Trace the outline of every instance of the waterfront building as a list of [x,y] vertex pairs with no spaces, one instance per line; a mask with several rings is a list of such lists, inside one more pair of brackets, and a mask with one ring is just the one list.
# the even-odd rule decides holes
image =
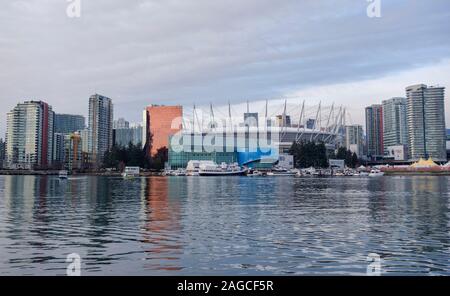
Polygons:
[[[169,147],[169,137],[180,131],[182,128],[182,122],[183,110],[182,106],[166,106],[150,105],[144,111],[144,117],[143,128],[145,131],[145,138],[141,139],[146,143],[147,152],[150,156],[154,156],[157,152],[157,150],[163,147]],[[152,140],[150,144],[149,142],[150,136]]]
[[51,164],[52,160],[53,144],[54,113],[51,106],[42,101],[25,101],[27,102],[17,104],[7,115],[6,157],[9,168],[23,168],[27,169],[40,168],[48,168]]
[[83,168],[83,160],[82,143],[82,139],[80,133],[73,133],[71,134],[65,135],[64,140],[64,153],[65,157],[64,162],[65,169],[71,171],[75,170],[79,170]]
[[382,101],[383,111],[383,145],[385,150],[383,154],[387,155],[389,154],[388,147],[394,146],[398,146],[407,145],[408,141],[407,125],[406,114],[406,98],[397,97]]
[[[237,161],[239,165],[257,169],[269,169],[278,163],[290,165],[291,160],[286,155],[294,142],[307,141],[324,142],[327,149],[333,152],[339,140],[344,137],[338,132],[342,130],[341,125],[343,113],[333,114],[327,126],[325,119],[311,129],[306,128],[306,116],[302,116],[297,107],[293,105],[294,110],[287,110],[286,102],[284,108],[285,112],[281,117],[292,119],[299,124],[283,127],[276,124],[279,117],[275,117],[262,121],[267,123],[267,127],[261,124],[256,128],[250,128],[242,122],[250,117],[242,114],[230,114],[231,106],[228,107],[228,112],[216,112],[214,119],[218,122],[225,122],[232,123],[231,126],[219,125],[211,130],[208,122],[197,117],[193,114],[191,119],[185,117],[183,122],[187,123],[181,131],[170,138],[169,143],[169,155],[168,166],[172,168],[185,168],[189,160],[209,160],[219,163],[224,162],[230,164]],[[281,106],[274,104],[270,106],[273,110],[280,110]],[[264,114],[276,114],[275,112],[266,110]],[[228,113],[228,117],[221,117],[226,113]]]
[[383,112],[382,105],[375,104],[365,108],[366,130],[366,136],[367,154],[370,159],[377,159],[382,158],[384,154],[383,133]]
[[444,87],[429,87],[423,84],[406,87],[407,103],[407,118],[408,140],[409,156],[411,160],[417,160],[421,158],[426,158],[430,157],[437,161],[446,161],[446,135],[445,122]]
[[88,138],[88,147],[94,167],[99,167],[103,159],[104,155],[113,145],[113,104],[111,98],[96,94],[90,97],[89,102],[89,124],[88,129],[89,133]]
[[343,159],[329,159],[329,167],[332,169],[344,170],[345,168],[345,160]]
[[128,128],[115,128],[114,131],[113,135],[114,141],[113,141],[115,146],[126,147],[131,143],[135,145],[138,145],[142,147],[142,126],[139,124],[135,124],[131,125],[128,125]]
[[61,168],[64,163],[64,134],[62,133],[54,133],[53,144],[53,159],[52,159],[54,167],[56,167]]
[[238,156],[236,152],[224,152],[212,153],[203,151],[201,152],[190,152],[186,151],[176,152],[172,149],[169,148],[168,155],[169,153],[169,158],[168,165],[170,169],[186,168],[188,162],[193,160],[204,161],[209,160],[207,161],[212,161],[219,164],[223,162],[228,163],[233,163],[238,162]]
[[80,115],[64,114],[55,114],[55,133],[68,134],[81,130],[85,129],[85,117]]
[[364,147],[363,128],[361,125],[347,125],[345,128],[345,144],[346,148],[350,150],[352,153],[356,153],[360,159],[363,155],[364,151]]
[[294,159],[293,155],[287,154],[280,154],[278,158],[278,161],[277,166],[282,168],[289,169],[293,169],[294,167]]

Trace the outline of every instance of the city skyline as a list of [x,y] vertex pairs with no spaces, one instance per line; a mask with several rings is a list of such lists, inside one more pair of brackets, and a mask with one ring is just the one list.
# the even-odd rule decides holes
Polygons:
[[[83,12],[79,19],[67,18],[65,1],[15,1],[4,5],[0,15],[2,50],[1,61],[7,71],[2,73],[0,99],[5,110],[11,110],[18,101],[42,100],[53,106],[56,113],[70,113],[88,116],[86,99],[93,93],[101,93],[113,99],[116,107],[114,118],[124,117],[131,122],[140,122],[142,107],[152,104],[183,105],[219,103],[229,99],[233,103],[295,96],[308,99],[313,104],[334,102],[352,107],[348,110],[355,124],[364,124],[363,107],[394,97],[404,96],[404,86],[418,84],[450,86],[450,41],[445,28],[449,28],[448,1],[433,1],[433,5],[420,1],[383,1],[381,18],[370,18],[366,15],[367,1],[341,1],[340,4],[290,1],[279,3],[271,1],[246,1],[230,6],[224,1],[211,1],[160,3],[150,1],[131,4],[117,1],[83,2]],[[0,138],[4,138],[6,127],[6,116],[3,111],[0,115]],[[411,32],[420,34],[420,38],[409,38]],[[446,116],[449,127],[450,112],[447,107]]]

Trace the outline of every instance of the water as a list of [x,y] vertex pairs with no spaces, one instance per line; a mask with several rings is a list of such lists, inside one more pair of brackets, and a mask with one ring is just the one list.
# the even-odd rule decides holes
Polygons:
[[155,177],[130,180],[108,177],[75,177],[61,182],[57,177],[21,176],[0,176],[0,275],[65,275],[67,266],[66,255],[77,252],[81,257],[82,275],[331,275],[335,274],[366,275],[368,253],[380,254],[382,273],[389,275],[450,275],[449,189],[450,179],[446,177],[314,178],[266,177]]

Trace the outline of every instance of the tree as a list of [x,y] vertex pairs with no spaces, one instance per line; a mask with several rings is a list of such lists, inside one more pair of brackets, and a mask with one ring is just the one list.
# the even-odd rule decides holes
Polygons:
[[328,160],[326,147],[323,142],[317,143],[310,141],[304,141],[300,142],[294,142],[290,148],[289,153],[294,156],[295,167],[299,168],[312,167],[322,167],[320,168],[328,167]]
[[157,170],[161,170],[164,169],[165,164],[168,160],[168,151],[167,147],[161,147],[163,148],[159,148],[156,153],[152,158],[152,168]]
[[354,168],[356,168],[359,164],[359,160],[357,155],[358,154],[354,153],[352,155],[351,167]]
[[140,144],[136,145],[129,143],[128,147],[114,146],[108,151],[105,154],[103,162],[103,167],[108,168],[115,168],[122,171],[125,166],[138,166],[142,168],[149,168],[149,163],[148,158],[144,150],[140,148]]
[[344,147],[339,147],[336,153],[335,158],[337,159],[341,159],[345,161],[345,165],[348,167],[352,168],[356,168],[359,164],[359,160],[357,154],[352,152]]
[[338,159],[340,159],[345,160],[346,158],[347,151],[345,147],[339,147],[336,154],[335,158]]

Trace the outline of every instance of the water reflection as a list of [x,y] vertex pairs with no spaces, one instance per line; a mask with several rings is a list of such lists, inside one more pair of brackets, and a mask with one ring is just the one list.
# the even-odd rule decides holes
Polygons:
[[145,183],[144,195],[145,203],[144,202],[145,209],[144,210],[145,216],[143,237],[142,241],[144,242],[143,248],[146,262],[143,268],[154,270],[181,270],[183,266],[180,266],[178,261],[182,252],[182,244],[179,242],[181,229],[180,220],[180,207],[177,199],[171,199],[170,196],[180,196],[180,187],[176,179],[160,178],[150,178],[141,180]]
[[64,181],[52,176],[0,176],[0,274],[65,274],[67,254],[75,252],[81,254],[83,274],[187,275],[334,274],[365,274],[367,253],[375,252],[383,256],[383,272],[389,274],[450,274],[449,195],[449,177],[322,178],[211,178],[157,177],[128,180],[117,178],[78,176]]

